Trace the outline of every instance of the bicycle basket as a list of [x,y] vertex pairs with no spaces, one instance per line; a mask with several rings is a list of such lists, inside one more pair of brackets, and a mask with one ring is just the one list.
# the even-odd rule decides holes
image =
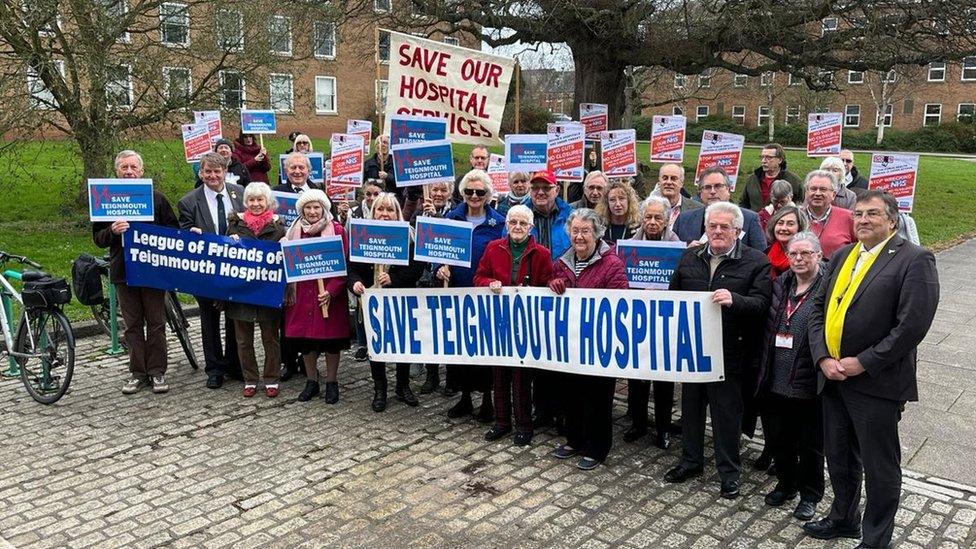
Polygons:
[[74,261],[72,268],[72,282],[76,298],[83,305],[90,306],[97,305],[105,301],[102,285],[102,275],[103,269],[96,258],[88,254],[83,254]]
[[67,282],[64,278],[56,277],[49,277],[38,280],[26,282],[21,293],[25,307],[38,308],[42,308],[70,303],[71,297],[71,291]]

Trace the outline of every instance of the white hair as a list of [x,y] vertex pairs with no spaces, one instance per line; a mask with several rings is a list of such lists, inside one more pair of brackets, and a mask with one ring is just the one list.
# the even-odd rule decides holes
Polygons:
[[664,213],[664,220],[667,224],[670,220],[671,212],[672,207],[669,200],[660,195],[656,195],[652,194],[645,199],[640,206],[640,216],[643,217],[648,206],[655,204],[661,206]]
[[277,203],[268,184],[261,182],[251,182],[245,187],[244,192],[243,199],[246,203],[247,199],[252,196],[260,196],[265,198],[268,210],[277,210]]
[[706,224],[711,216],[716,213],[720,213],[731,214],[733,217],[733,226],[738,229],[742,229],[744,225],[744,217],[740,207],[730,202],[720,201],[716,201],[706,207],[705,215],[704,216]]
[[478,181],[484,184],[488,192],[486,197],[489,199],[493,198],[494,192],[490,176],[484,170],[474,169],[466,173],[463,177],[458,186],[459,192],[463,194],[469,183],[473,181]]
[[506,222],[514,217],[520,217],[526,219],[531,227],[534,223],[534,215],[532,210],[526,206],[521,204],[519,204],[511,207],[506,214]]

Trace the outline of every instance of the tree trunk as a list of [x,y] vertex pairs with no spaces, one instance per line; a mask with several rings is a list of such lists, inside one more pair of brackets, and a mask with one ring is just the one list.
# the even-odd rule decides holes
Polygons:
[[606,53],[609,48],[595,42],[576,41],[568,43],[574,56],[575,74],[573,113],[568,113],[574,118],[578,117],[580,103],[602,103],[608,105],[608,129],[619,129],[625,106],[624,95],[626,84],[624,72],[625,65]]
[[775,108],[771,103],[770,108],[768,122],[768,142],[775,142],[775,119],[776,113]]
[[884,121],[884,116],[881,116],[878,122],[879,122],[877,129],[876,140],[876,145],[881,145],[883,141],[884,135],[885,126]]
[[88,203],[88,196],[87,179],[94,178],[115,177],[111,167],[116,145],[116,139],[105,137],[115,135],[110,129],[95,130],[93,129],[83,128],[75,130],[74,137],[79,147],[83,165],[83,176],[79,184],[77,195],[77,205],[86,208]]

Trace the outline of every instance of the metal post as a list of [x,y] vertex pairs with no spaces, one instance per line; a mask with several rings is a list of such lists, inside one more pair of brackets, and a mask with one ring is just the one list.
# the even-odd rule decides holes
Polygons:
[[[16,337],[16,331],[12,319],[12,300],[5,292],[0,297],[2,301],[3,314],[6,316],[8,326],[11,331],[12,339]],[[19,366],[14,356],[8,357],[9,367],[0,373],[0,377],[9,378],[20,377],[20,371]],[[8,349],[9,352],[14,349]]]
[[108,283],[109,303],[110,346],[106,352],[110,355],[118,355],[124,352],[119,343],[118,328],[118,307],[116,291],[114,284]]

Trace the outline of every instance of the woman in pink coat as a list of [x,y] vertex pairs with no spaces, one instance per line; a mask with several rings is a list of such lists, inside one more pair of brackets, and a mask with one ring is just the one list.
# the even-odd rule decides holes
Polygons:
[[[325,354],[326,368],[324,399],[329,405],[338,402],[339,395],[337,373],[341,351],[348,349],[350,345],[347,290],[345,277],[324,278],[324,292],[319,291],[317,279],[288,284],[285,300],[285,335],[294,349],[302,354],[307,378],[306,386],[298,397],[298,401],[307,401],[320,393],[317,361],[320,354]],[[349,246],[345,230],[331,215],[331,204],[324,191],[313,189],[303,193],[295,205],[300,217],[290,226],[284,239],[289,241],[324,236],[341,236],[343,243],[344,252],[348,256]],[[328,318],[323,317],[322,306],[328,306]]]

